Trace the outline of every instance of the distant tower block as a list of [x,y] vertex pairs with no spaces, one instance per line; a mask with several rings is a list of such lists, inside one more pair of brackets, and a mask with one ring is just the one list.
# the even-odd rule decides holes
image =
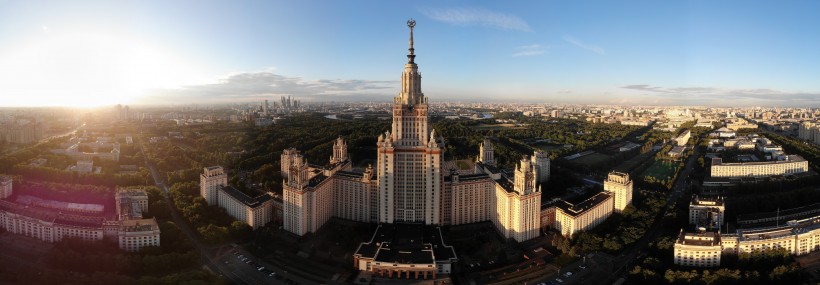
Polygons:
[[338,137],[334,143],[333,150],[333,154],[330,160],[330,164],[335,164],[343,162],[348,160],[348,149],[347,145],[345,141],[342,137]]
[[13,183],[12,178],[8,176],[0,175],[0,197],[1,199],[5,199],[12,195],[13,191],[12,187]]
[[208,205],[218,205],[218,200],[217,193],[222,187],[227,186],[227,175],[221,166],[212,166],[210,167],[206,167],[200,177],[200,194],[206,201]]
[[496,166],[496,163],[494,159],[494,147],[490,138],[484,138],[484,140],[480,146],[480,152],[478,161],[486,165],[492,166]]
[[604,191],[613,193],[615,202],[614,212],[621,213],[626,207],[626,206],[631,204],[633,193],[633,184],[627,173],[615,172],[613,171],[608,174],[608,178],[604,182]]
[[549,156],[544,152],[539,150],[535,151],[532,157],[532,164],[534,165],[536,173],[536,183],[544,183],[548,181],[550,177],[550,161]]

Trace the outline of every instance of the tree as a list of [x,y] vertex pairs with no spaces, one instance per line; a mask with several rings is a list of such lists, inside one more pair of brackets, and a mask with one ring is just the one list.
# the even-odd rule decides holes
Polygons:
[[562,253],[568,254],[570,250],[570,241],[567,239],[563,239],[561,242],[559,249]]
[[233,239],[242,241],[247,240],[251,237],[253,230],[251,226],[244,222],[240,221],[233,221],[230,226],[230,234]]
[[207,226],[200,227],[197,229],[199,233],[203,238],[204,241],[211,244],[215,244],[222,243],[228,240],[229,236],[228,229],[225,227],[220,227],[212,224],[208,224]]

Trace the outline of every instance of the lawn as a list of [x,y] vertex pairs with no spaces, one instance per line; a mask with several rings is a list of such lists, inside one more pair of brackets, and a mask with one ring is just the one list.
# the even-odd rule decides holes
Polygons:
[[656,160],[651,166],[642,173],[642,176],[650,176],[655,178],[659,180],[663,180],[669,178],[673,176],[677,169],[677,163],[666,160]]

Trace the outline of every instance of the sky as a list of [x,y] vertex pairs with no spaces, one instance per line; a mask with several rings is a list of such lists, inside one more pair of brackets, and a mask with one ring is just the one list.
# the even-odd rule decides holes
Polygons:
[[819,1],[270,1],[0,1],[0,106],[92,106],[116,104],[214,104],[276,100],[284,94],[307,102],[388,101],[398,93],[400,76],[406,59],[409,32],[405,21],[415,18],[415,49],[425,95],[433,102],[521,102],[567,104],[590,104],[820,107],[820,16]]

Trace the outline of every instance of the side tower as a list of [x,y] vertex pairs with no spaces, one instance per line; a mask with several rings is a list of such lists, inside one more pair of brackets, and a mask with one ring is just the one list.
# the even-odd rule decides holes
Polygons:
[[349,159],[348,154],[348,149],[347,145],[345,141],[342,137],[338,137],[334,143],[333,149],[333,153],[330,159],[330,164],[335,164],[347,161]]
[[542,151],[538,150],[533,153],[532,159],[532,163],[535,169],[536,177],[536,184],[544,183],[548,181],[550,177],[550,160],[548,155]]
[[217,205],[218,201],[217,193],[220,189],[228,184],[227,175],[221,166],[212,166],[210,167],[206,167],[200,177],[200,194],[206,201],[208,205]]
[[489,137],[485,137],[483,142],[481,143],[478,161],[486,165],[491,166],[496,166],[496,162],[494,158],[494,147]]
[[440,220],[440,203],[443,179],[441,155],[443,142],[435,136],[435,132],[430,132],[428,125],[428,102],[421,89],[421,76],[414,61],[413,32],[415,21],[411,19],[407,22],[410,32],[408,59],[402,74],[400,95],[394,98],[392,131],[378,138],[378,163],[377,168],[379,188],[379,223],[418,222],[426,224],[438,224]]
[[608,178],[604,182],[604,191],[613,193],[614,197],[614,212],[621,213],[626,207],[626,206],[631,204],[633,193],[633,184],[627,173],[615,172],[613,171],[608,174]]
[[308,190],[309,180],[309,171],[307,162],[302,155],[298,153],[290,157],[290,167],[287,174],[283,180],[283,228],[286,230],[301,236],[310,231],[309,227],[312,199],[310,199],[311,194]]
[[524,156],[516,167],[512,183],[512,189],[505,188],[504,183],[496,184],[496,195],[495,199],[497,216],[492,219],[498,231],[506,238],[510,238],[520,242],[534,238],[539,235],[540,221],[541,192],[535,182],[535,175],[531,161],[529,157]]
[[301,153],[295,148],[288,148],[283,151],[280,157],[280,173],[283,178],[287,180],[293,161],[296,156]]

